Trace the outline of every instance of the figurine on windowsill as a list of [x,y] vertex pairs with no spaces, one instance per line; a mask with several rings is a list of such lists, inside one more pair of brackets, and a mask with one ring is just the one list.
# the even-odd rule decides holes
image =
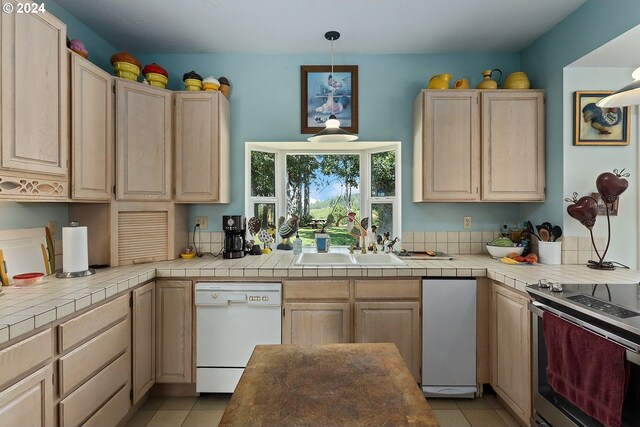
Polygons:
[[298,215],[292,214],[290,218],[285,223],[284,217],[279,217],[279,233],[282,240],[280,244],[278,244],[277,249],[284,250],[291,250],[294,248],[290,242],[290,238],[295,235],[298,229],[299,219]]
[[[396,242],[398,242],[399,239],[400,238],[396,237],[392,240],[387,240],[385,244],[386,252],[391,253],[389,252],[393,252],[393,248]],[[387,233],[386,233],[384,234],[389,234]]]
[[355,212],[350,212],[347,216],[347,229],[350,235],[356,239],[356,244],[355,248],[358,249],[360,248],[360,239],[363,238],[363,246],[367,247],[366,246],[366,242],[364,239],[366,238],[367,234],[366,230],[364,230],[361,224],[356,220],[356,216]]

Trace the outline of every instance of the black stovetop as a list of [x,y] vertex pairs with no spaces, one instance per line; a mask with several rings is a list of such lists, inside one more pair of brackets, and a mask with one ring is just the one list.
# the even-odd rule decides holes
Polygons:
[[640,335],[640,285],[636,282],[626,284],[562,284],[563,292],[553,292],[548,288],[541,288],[536,285],[526,287],[527,291],[534,300],[554,304],[558,307],[566,307],[586,317],[590,317],[602,322],[624,329],[631,333]]

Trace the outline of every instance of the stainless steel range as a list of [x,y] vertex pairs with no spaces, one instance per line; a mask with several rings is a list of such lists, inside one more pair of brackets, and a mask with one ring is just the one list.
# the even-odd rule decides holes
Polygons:
[[534,410],[532,424],[536,426],[569,427],[603,427],[600,423],[555,392],[547,381],[547,348],[543,334],[542,317],[545,311],[554,314],[567,321],[612,342],[626,350],[626,357],[630,364],[630,374],[627,391],[623,406],[622,427],[640,426],[640,347],[640,286],[637,282],[631,284],[599,284],[595,285],[577,284],[561,284],[561,292],[552,292],[550,288],[544,288],[537,286],[527,286],[527,291],[534,300],[528,305],[532,315],[533,406]]

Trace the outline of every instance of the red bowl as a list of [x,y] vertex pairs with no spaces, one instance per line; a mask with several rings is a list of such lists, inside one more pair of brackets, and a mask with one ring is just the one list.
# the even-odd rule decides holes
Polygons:
[[26,286],[33,285],[41,283],[44,277],[44,273],[25,273],[23,274],[13,275],[14,286]]

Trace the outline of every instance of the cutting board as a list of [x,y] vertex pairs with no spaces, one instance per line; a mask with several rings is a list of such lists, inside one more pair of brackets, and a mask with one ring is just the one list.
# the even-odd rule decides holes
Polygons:
[[55,271],[55,255],[52,242],[45,226],[40,228],[10,230],[0,230],[0,280],[4,286],[12,284],[14,275],[33,272],[39,272],[48,275]]

